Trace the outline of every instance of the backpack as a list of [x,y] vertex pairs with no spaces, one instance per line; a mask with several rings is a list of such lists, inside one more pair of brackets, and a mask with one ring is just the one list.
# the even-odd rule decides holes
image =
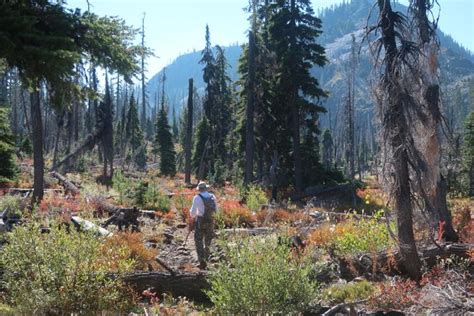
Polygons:
[[204,213],[202,216],[202,220],[206,222],[212,222],[213,220],[213,216],[216,211],[217,207],[215,199],[216,198],[212,195],[208,198],[203,197],[201,194],[198,194],[201,198],[203,202],[204,206]]

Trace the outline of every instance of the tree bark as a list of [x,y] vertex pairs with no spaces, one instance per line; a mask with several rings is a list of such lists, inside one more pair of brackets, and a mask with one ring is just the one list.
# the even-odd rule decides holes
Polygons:
[[253,31],[249,31],[249,40],[248,63],[247,105],[246,110],[246,121],[245,154],[245,171],[244,184],[246,185],[250,184],[253,179],[254,146],[254,100],[256,91],[255,90],[255,40],[254,36]]
[[408,143],[408,128],[405,115],[406,106],[405,102],[404,91],[399,82],[401,78],[397,76],[396,67],[398,67],[396,57],[399,52],[397,47],[396,38],[396,31],[394,22],[391,17],[395,14],[392,10],[390,0],[378,0],[378,4],[380,15],[380,24],[382,43],[385,50],[384,64],[385,63],[384,75],[381,82],[384,89],[382,93],[386,93],[386,98],[387,106],[382,106],[383,112],[383,130],[386,140],[389,144],[392,155],[393,173],[393,193],[395,197],[395,209],[397,213],[397,222],[399,243],[399,247],[403,265],[412,279],[419,280],[421,277],[421,262],[418,255],[413,230],[412,209],[409,167],[409,158],[407,150]]
[[419,136],[414,139],[426,166],[421,171],[421,178],[420,185],[425,193],[425,202],[427,210],[430,215],[432,230],[437,231],[439,226],[444,222],[444,239],[448,241],[457,241],[458,237],[452,225],[451,215],[447,207],[446,194],[446,182],[441,173],[440,167],[441,159],[440,147],[442,136],[441,123],[442,117],[439,104],[440,92],[438,58],[439,48],[436,42],[436,25],[429,21],[430,0],[416,0],[410,3],[410,9],[413,15],[418,34],[420,75],[418,97],[423,115],[417,118],[417,123],[413,124],[415,131]]
[[191,77],[189,80],[188,94],[187,111],[186,133],[185,152],[185,183],[190,185],[191,181],[191,158],[192,140],[193,118],[193,80]]
[[31,107],[32,135],[33,156],[34,168],[34,188],[32,198],[32,203],[34,204],[38,203],[43,199],[44,191],[44,168],[43,145],[43,131],[40,98],[39,84],[37,84],[34,91],[30,93]]
[[80,192],[79,188],[73,183],[67,179],[67,178],[60,174],[56,172],[51,172],[48,174],[52,177],[56,178],[64,188],[66,194],[71,194],[74,196],[79,194]]

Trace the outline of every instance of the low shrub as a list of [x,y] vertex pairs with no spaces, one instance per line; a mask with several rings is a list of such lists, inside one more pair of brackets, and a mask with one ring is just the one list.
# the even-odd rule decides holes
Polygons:
[[392,310],[403,310],[415,304],[419,297],[420,291],[415,281],[402,279],[396,281],[392,283],[383,283],[379,284],[378,289],[378,295],[372,296],[369,302],[369,306],[375,309]]
[[262,206],[268,204],[268,199],[264,190],[260,187],[256,185],[250,185],[247,189],[245,195],[245,199],[247,207],[254,213],[261,209]]
[[326,224],[319,227],[309,234],[308,240],[312,244],[318,246],[329,247],[335,250],[338,255],[345,255],[357,253],[373,253],[378,251],[387,249],[395,245],[395,241],[390,236],[386,223],[380,220],[383,215],[383,210],[380,210],[370,217],[362,217],[358,219],[355,218],[356,215],[350,216],[346,221],[335,224]]
[[148,270],[150,266],[155,270],[159,268],[156,263],[155,259],[156,255],[156,250],[146,247],[144,243],[143,236],[141,233],[129,232],[118,232],[106,240],[103,246],[104,251],[107,251],[107,249],[118,250],[122,251],[122,256],[129,259],[133,260],[133,268],[136,270]]
[[4,268],[4,277],[6,296],[6,303],[14,309],[16,313],[59,314],[69,314],[73,313],[92,314],[101,311],[124,311],[129,309],[133,301],[129,291],[120,280],[108,277],[109,272],[121,273],[132,270],[134,260],[126,259],[124,248],[104,250],[102,240],[96,236],[86,232],[80,233],[73,229],[68,230],[62,225],[54,225],[48,234],[41,233],[40,226],[35,223],[27,223],[18,227],[7,235],[7,243],[2,250],[1,263]]
[[114,190],[116,190],[119,194],[119,204],[123,204],[125,200],[127,194],[130,190],[132,183],[123,173],[121,170],[116,170],[113,175],[112,181]]
[[328,301],[332,304],[347,303],[352,303],[357,301],[366,299],[370,297],[375,293],[376,287],[371,283],[365,280],[359,282],[343,284],[336,284],[331,286],[323,291],[323,298]]
[[312,268],[309,256],[293,256],[288,246],[279,244],[275,238],[268,237],[257,239],[244,239],[234,244],[225,244],[226,254],[229,263],[220,265],[211,272],[210,276],[211,290],[206,292],[219,313],[228,314],[236,313],[249,314],[267,314],[277,313],[286,314],[304,311],[315,297],[316,293],[316,283],[309,278]]
[[179,215],[183,222],[187,222],[189,219],[190,213],[189,215],[189,210],[191,207],[192,203],[193,195],[187,194],[177,194],[177,195],[173,197],[173,199],[174,205]]
[[241,205],[238,201],[228,200],[223,200],[219,205],[219,209],[215,216],[217,222],[222,224],[226,227],[253,227],[255,221],[255,217],[250,210],[246,207]]
[[171,202],[169,197],[163,194],[163,192],[159,189],[157,185],[144,181],[140,181],[134,191],[134,203],[138,206],[145,209],[156,210],[165,213],[169,211],[171,207]]
[[363,217],[358,220],[351,219],[349,223],[349,229],[341,234],[337,235],[334,241],[335,251],[342,255],[356,253],[371,253],[386,249],[394,245],[395,243],[388,231],[387,225],[385,222],[381,222],[380,219],[383,215],[383,210],[377,212],[370,218]]

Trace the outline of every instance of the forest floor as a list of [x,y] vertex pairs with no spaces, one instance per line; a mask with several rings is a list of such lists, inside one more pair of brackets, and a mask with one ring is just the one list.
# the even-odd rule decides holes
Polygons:
[[[318,281],[323,285],[319,301],[322,305],[340,307],[335,312],[350,313],[355,310],[368,313],[376,311],[435,312],[450,312],[466,308],[465,312],[473,312],[474,305],[472,267],[474,252],[471,246],[467,259],[459,260],[451,258],[449,262],[440,258],[435,266],[438,270],[427,270],[422,286],[407,281],[377,265],[378,256],[386,255],[387,260],[383,264],[390,266],[396,247],[388,228],[393,226],[385,220],[387,215],[386,198],[374,177],[367,177],[364,188],[357,190],[357,196],[364,202],[356,207],[328,208],[311,206],[308,199],[296,203],[284,197],[281,203],[270,205],[263,202],[269,192],[260,191],[250,200],[243,202],[240,190],[228,183],[212,190],[217,197],[220,211],[216,240],[225,240],[230,236],[269,234],[291,236],[301,236],[306,243],[307,251],[318,254],[318,259],[327,266],[336,265],[335,269],[321,272]],[[159,178],[158,171],[151,167],[146,172],[124,171],[115,175],[113,188],[107,188],[95,182],[101,168],[89,165],[86,172],[64,174],[67,178],[79,187],[80,195],[64,195],[62,186],[50,176],[46,177],[46,194],[37,211],[41,214],[47,214],[62,218],[72,215],[79,216],[99,225],[107,219],[98,206],[102,200],[118,207],[128,208],[133,207],[154,212],[153,219],[146,216],[139,217],[140,233],[119,233],[115,224],[107,227],[120,240],[133,250],[134,258],[138,263],[137,270],[146,271],[171,271],[185,273],[199,273],[193,235],[187,229],[188,211],[193,197],[196,193],[194,186],[185,186],[182,173],[172,178]],[[449,200],[455,226],[465,244],[474,244],[474,200],[452,196]],[[155,306],[144,305],[145,311],[161,313],[203,312],[203,307],[196,307],[191,301],[168,299]],[[0,191],[4,197],[32,187],[31,160],[23,160],[17,183]],[[417,225],[416,236],[420,245],[431,246],[432,240],[423,225]],[[219,265],[225,255],[219,247],[214,245],[209,270]],[[459,292],[445,293],[439,286],[454,281]],[[363,262],[361,254],[367,254],[371,259],[368,264]]]

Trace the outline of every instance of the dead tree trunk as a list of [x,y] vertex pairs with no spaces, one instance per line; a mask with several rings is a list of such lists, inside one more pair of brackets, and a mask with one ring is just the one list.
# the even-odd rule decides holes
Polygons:
[[192,139],[193,117],[193,80],[191,77],[189,80],[188,94],[187,113],[186,131],[185,154],[185,183],[190,185],[191,181],[191,157]]
[[69,169],[78,157],[88,150],[92,150],[97,143],[98,143],[102,136],[103,130],[98,130],[94,133],[88,135],[82,144],[71,153],[65,157],[59,162],[50,169],[53,170],[58,170],[61,166],[65,170]]
[[74,196],[79,194],[80,192],[79,188],[73,183],[67,179],[67,178],[60,174],[56,172],[51,172],[48,174],[52,177],[57,179],[64,188],[66,194],[71,194]]
[[249,40],[248,63],[248,74],[247,91],[246,122],[245,151],[245,173],[244,182],[247,186],[253,179],[253,171],[254,149],[254,113],[255,85],[255,40],[254,36],[253,31],[249,31]]
[[432,229],[436,231],[441,223],[444,223],[444,238],[449,241],[457,241],[458,237],[453,227],[451,216],[447,206],[446,197],[446,182],[441,173],[440,167],[441,157],[440,151],[441,135],[441,113],[439,104],[440,96],[440,89],[438,73],[438,55],[439,49],[436,39],[436,24],[429,21],[428,16],[432,6],[431,1],[423,0],[410,1],[410,11],[414,18],[418,36],[419,56],[419,79],[416,93],[419,104],[419,110],[423,113],[417,117],[417,122],[413,124],[416,134],[414,140],[419,151],[425,167],[420,169],[421,173],[419,184],[424,193],[425,206],[430,216]]
[[391,162],[393,170],[392,179],[392,191],[394,195],[395,207],[397,214],[397,223],[400,253],[402,258],[402,263],[411,278],[417,280],[421,278],[421,263],[418,255],[413,231],[412,208],[409,166],[409,157],[408,148],[410,140],[406,118],[407,96],[401,84],[402,61],[396,58],[400,54],[397,44],[398,26],[393,18],[398,15],[392,9],[390,0],[378,0],[378,4],[380,16],[378,25],[381,32],[381,42],[385,51],[383,75],[381,84],[384,102],[381,106],[383,119],[383,132],[385,140],[389,146],[390,152],[393,156]]

